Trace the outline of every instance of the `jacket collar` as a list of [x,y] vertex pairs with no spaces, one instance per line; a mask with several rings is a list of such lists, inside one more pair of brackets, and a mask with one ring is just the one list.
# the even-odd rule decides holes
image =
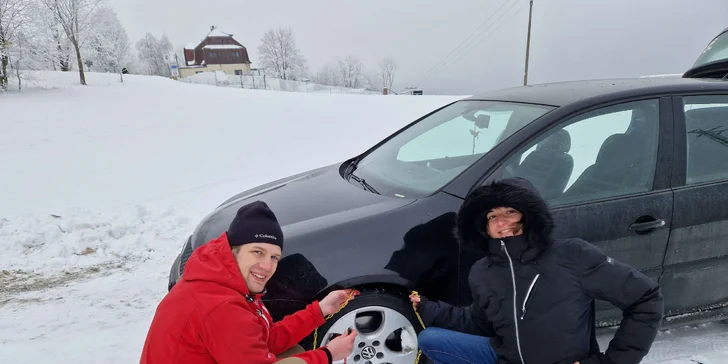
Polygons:
[[[518,236],[499,239],[487,238],[488,252],[494,261],[503,262],[507,261],[509,255],[514,262],[528,263],[536,259],[540,254],[543,251],[540,246],[529,243],[529,240],[525,233]],[[506,252],[501,245],[501,241],[505,244],[505,248],[509,251],[507,255]]]
[[261,300],[263,296],[267,293],[267,288],[265,288],[263,292],[256,294],[248,293],[244,293],[243,295],[248,303],[252,303],[257,300]]
[[217,238],[195,249],[187,263],[182,279],[189,282],[207,282],[219,284],[228,288],[234,290],[245,297],[247,302],[252,302],[247,297],[252,297],[254,301],[261,298],[265,293],[253,294],[248,289],[238,265],[234,257],[225,233],[224,233]]

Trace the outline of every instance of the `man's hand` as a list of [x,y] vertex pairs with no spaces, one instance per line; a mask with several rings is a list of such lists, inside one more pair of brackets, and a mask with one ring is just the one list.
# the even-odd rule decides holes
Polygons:
[[326,346],[331,354],[332,358],[332,361],[338,361],[343,360],[349,356],[352,352],[357,333],[354,329],[349,329],[341,335],[329,342]]
[[[353,290],[351,289],[346,289],[344,290],[340,290],[334,291],[328,294],[324,299],[319,302],[319,305],[323,314],[325,317],[332,314],[336,313],[339,309],[346,301]],[[354,291],[352,298],[360,293],[358,291]]]

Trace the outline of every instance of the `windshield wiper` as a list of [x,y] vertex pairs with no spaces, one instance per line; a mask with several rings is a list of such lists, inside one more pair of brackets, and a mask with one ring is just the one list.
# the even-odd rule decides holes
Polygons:
[[365,189],[371,192],[378,194],[381,194],[363,179],[351,173],[349,176],[350,179],[353,179],[363,186]]

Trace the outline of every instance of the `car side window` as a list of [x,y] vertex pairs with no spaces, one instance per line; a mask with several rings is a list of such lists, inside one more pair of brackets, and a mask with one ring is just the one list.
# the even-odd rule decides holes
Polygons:
[[702,96],[687,97],[683,98],[687,138],[687,163],[686,184],[691,184],[728,179],[728,95]]
[[657,161],[659,125],[659,100],[645,100],[611,106],[591,111],[568,120],[542,135],[506,161],[503,168],[503,177],[517,176],[526,178],[534,184],[545,199],[554,206],[614,197],[652,190]]

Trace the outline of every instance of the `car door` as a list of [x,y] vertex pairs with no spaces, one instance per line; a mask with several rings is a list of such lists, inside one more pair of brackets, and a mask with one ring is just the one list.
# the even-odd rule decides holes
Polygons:
[[[555,233],[556,238],[581,238],[595,244],[611,257],[633,266],[658,282],[672,221],[673,197],[670,187],[672,148],[672,114],[670,98],[652,98],[603,106],[559,122],[528,143],[513,152],[486,182],[494,178],[517,176],[527,178],[535,185],[552,208],[556,224]],[[621,311],[606,302],[597,302],[597,318],[599,326],[618,324],[621,319]]]
[[[665,297],[665,309],[667,314],[674,315],[693,313],[697,315],[726,314],[728,305],[728,92],[723,95],[686,95],[674,98],[675,112],[675,156],[673,184],[675,201],[671,231],[664,263],[665,269],[661,284]],[[694,315],[684,315],[680,317],[695,319]]]

